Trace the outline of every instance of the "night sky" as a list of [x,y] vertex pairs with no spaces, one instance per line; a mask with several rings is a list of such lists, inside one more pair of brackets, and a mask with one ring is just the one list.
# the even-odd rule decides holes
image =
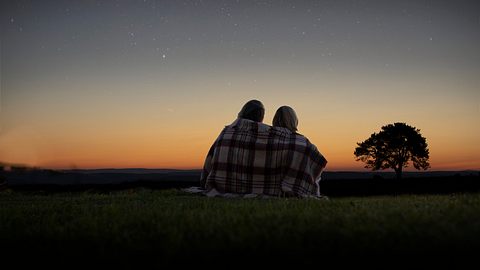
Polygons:
[[263,101],[267,110],[265,122],[269,124],[278,105],[291,105],[300,117],[299,132],[308,137],[329,160],[329,170],[361,169],[364,165],[354,161],[353,152],[355,145],[387,123],[403,122],[420,128],[430,147],[432,169],[480,169],[480,1],[234,1],[2,1],[0,5],[1,48],[0,161],[23,163],[54,168],[141,167],[197,168],[201,166],[207,150],[224,125],[231,123],[244,102],[254,98]]

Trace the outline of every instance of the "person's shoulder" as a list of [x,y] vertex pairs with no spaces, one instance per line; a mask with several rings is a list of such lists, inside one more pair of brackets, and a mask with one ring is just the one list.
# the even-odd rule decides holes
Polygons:
[[302,136],[306,142],[307,145],[311,147],[316,148],[316,146],[306,137],[302,135]]
[[297,132],[293,132],[293,136],[295,136],[295,139],[306,143],[309,143],[309,141],[307,137],[302,134],[301,134]]
[[272,128],[271,126],[264,123],[253,121],[248,119],[238,118],[233,122],[225,127],[226,129],[245,130],[254,130],[257,132],[268,132]]
[[297,142],[302,142],[306,143],[308,140],[305,136],[297,132],[294,132],[287,128],[283,127],[276,126],[272,126],[271,129],[271,133],[275,135],[276,136],[280,136],[291,139],[295,140]]
[[314,149],[312,150],[317,150],[317,148],[305,135],[295,132],[294,135],[295,135],[295,139],[297,143],[298,144],[302,144],[309,148]]
[[308,140],[305,135],[302,134],[297,132],[293,132],[293,134],[299,138],[303,139],[308,141]]
[[284,127],[274,126],[271,127],[271,132],[277,134],[281,135],[285,135],[289,136],[293,133],[290,130]]
[[265,131],[270,131],[272,127],[272,126],[269,125],[264,123],[258,122],[253,122],[256,123],[258,126],[258,130]]

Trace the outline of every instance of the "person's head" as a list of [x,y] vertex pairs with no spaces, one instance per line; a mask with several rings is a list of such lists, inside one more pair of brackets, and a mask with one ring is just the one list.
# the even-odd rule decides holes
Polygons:
[[292,131],[292,132],[296,132],[297,130],[298,123],[298,119],[295,112],[291,107],[287,106],[281,106],[276,112],[272,122],[273,126],[282,127],[286,128]]
[[257,122],[262,122],[264,117],[265,111],[265,109],[263,105],[260,101],[256,100],[250,100],[243,106],[241,110],[238,114],[238,118],[241,118],[251,120]]

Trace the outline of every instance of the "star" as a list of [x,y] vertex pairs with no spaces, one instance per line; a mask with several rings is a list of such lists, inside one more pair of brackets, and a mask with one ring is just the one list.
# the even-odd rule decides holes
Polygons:
[[162,58],[165,59],[166,57],[165,53],[164,55],[163,53]]

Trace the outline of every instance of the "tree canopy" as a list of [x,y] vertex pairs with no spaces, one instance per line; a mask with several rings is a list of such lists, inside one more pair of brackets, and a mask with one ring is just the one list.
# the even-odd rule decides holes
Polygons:
[[429,157],[429,152],[427,143],[425,138],[420,134],[420,130],[408,125],[404,123],[394,123],[382,127],[380,133],[374,133],[365,141],[358,143],[354,153],[357,161],[365,162],[365,168],[370,168],[374,170],[392,169],[396,172],[397,178],[401,178],[403,168],[408,167],[409,161],[412,161],[414,168],[427,170],[430,166],[428,161]]

